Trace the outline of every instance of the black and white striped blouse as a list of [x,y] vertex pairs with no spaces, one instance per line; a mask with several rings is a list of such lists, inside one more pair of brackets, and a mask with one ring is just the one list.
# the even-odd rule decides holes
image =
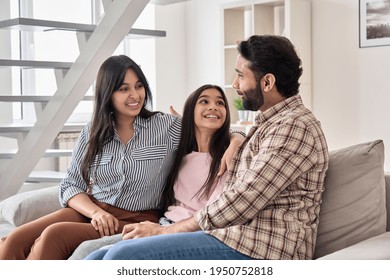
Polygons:
[[[127,144],[123,144],[117,135],[103,147],[103,153],[100,162],[92,166],[91,170],[92,182],[92,195],[96,200],[130,211],[139,211],[153,209],[158,207],[163,186],[171,165],[180,139],[181,119],[169,114],[158,113],[147,119],[137,117],[134,124],[134,136]],[[89,125],[86,125],[81,132],[73,152],[71,164],[64,179],[60,185],[60,203],[65,207],[70,199],[76,195],[87,191],[87,186],[82,177],[80,168],[83,157],[87,147],[87,138],[89,134]]]

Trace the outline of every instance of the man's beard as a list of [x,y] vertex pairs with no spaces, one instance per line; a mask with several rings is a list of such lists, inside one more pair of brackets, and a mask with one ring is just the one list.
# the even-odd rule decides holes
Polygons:
[[240,92],[242,95],[243,105],[244,109],[248,110],[255,111],[259,110],[262,105],[264,104],[264,100],[263,95],[260,84],[258,81],[255,88],[242,92]]

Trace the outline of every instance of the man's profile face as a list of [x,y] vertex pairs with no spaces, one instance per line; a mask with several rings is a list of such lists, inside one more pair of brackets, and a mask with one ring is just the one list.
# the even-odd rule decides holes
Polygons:
[[249,62],[240,55],[238,55],[235,68],[237,75],[233,82],[232,86],[237,90],[238,95],[242,96],[243,102],[243,107],[248,110],[255,111],[259,110],[264,103],[263,93],[261,89],[260,80],[255,78],[255,76],[251,69],[247,66]]

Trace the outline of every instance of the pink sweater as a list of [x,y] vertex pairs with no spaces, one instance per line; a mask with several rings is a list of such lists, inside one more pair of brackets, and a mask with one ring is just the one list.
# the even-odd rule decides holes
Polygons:
[[203,198],[199,200],[199,194],[195,198],[194,196],[203,185],[207,179],[210,166],[212,159],[209,153],[192,152],[184,157],[177,180],[174,186],[174,190],[176,202],[175,205],[170,206],[164,215],[169,219],[175,222],[188,218],[194,215],[196,211],[211,203],[217,199],[224,189],[224,183],[226,178],[227,172],[217,179],[217,181],[213,188],[209,199]]

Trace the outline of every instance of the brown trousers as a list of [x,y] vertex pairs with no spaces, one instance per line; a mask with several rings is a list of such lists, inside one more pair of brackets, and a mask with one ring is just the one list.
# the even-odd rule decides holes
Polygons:
[[[8,236],[3,238],[0,242],[0,260],[23,260],[27,259],[44,260],[63,260],[68,259],[76,248],[84,241],[100,238],[99,232],[94,229],[90,222],[90,219],[82,215],[72,208],[64,208],[55,212],[23,225],[17,228]],[[158,222],[158,214],[154,210],[135,212],[128,211],[117,208],[104,203],[94,201],[97,205],[117,218],[120,224],[118,233],[122,232],[124,225],[131,223],[136,223],[144,221]]]

